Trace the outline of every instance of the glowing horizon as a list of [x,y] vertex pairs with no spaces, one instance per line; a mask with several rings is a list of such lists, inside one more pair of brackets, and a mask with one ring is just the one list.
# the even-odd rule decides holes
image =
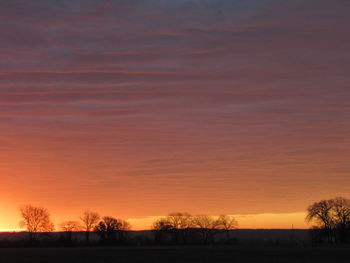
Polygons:
[[[237,215],[233,215],[239,223],[237,229],[300,229],[308,229],[311,225],[307,224],[305,221],[306,212],[300,212],[298,213],[291,213],[275,214],[271,213],[257,214]],[[151,216],[140,218],[125,218],[132,226],[131,230],[150,230],[152,224],[157,218],[161,218],[167,216],[165,215],[161,216]],[[0,232],[21,232],[26,231],[26,229],[20,228],[0,228]],[[55,231],[61,231],[57,227],[61,221],[53,220],[56,226]],[[79,221],[79,217],[75,218],[69,218],[72,220]],[[215,218],[218,215],[211,215]],[[17,220],[20,220],[19,216]],[[0,223],[4,224],[3,222]]]

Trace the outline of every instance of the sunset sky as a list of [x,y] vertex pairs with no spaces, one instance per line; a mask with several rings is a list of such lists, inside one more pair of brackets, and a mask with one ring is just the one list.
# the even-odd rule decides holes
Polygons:
[[274,228],[307,227],[304,220],[306,206],[316,201],[337,196],[350,197],[350,1],[346,0],[132,0],[99,1],[95,0],[38,0],[26,1],[13,0],[0,2],[0,229],[19,229],[19,206],[28,203],[48,208],[56,225],[65,220],[75,220],[86,209],[131,220],[136,229],[147,228],[154,218],[176,211],[214,215],[223,213],[236,215],[241,228]]

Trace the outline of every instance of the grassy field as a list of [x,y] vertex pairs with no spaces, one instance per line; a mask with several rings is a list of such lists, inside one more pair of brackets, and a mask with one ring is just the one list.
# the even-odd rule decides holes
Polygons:
[[321,263],[350,262],[350,248],[299,248],[277,247],[238,247],[212,246],[192,247],[140,247],[118,248],[5,248],[0,249],[0,263],[15,263],[19,262],[23,263],[30,262],[41,263],[45,262],[56,263],[67,263],[71,262],[78,263],[94,263],[99,262],[103,263],[116,262],[124,263],[135,262],[160,262],[158,263],[177,262],[181,263],[188,262],[221,262],[272,263],[283,262],[287,263],[291,262],[296,263],[300,262]]

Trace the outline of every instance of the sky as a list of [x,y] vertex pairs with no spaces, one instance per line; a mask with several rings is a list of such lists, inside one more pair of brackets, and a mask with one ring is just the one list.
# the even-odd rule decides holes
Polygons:
[[18,229],[20,204],[31,204],[48,208],[55,223],[76,219],[86,209],[97,211],[101,214],[130,219],[136,229],[147,228],[153,218],[177,211],[211,215],[236,214],[241,228],[272,228],[307,227],[304,220],[306,207],[316,201],[337,196],[350,197],[350,29],[350,2],[346,0],[215,0],[130,0],[100,1],[94,0],[28,1],[12,0],[0,3],[0,229]]

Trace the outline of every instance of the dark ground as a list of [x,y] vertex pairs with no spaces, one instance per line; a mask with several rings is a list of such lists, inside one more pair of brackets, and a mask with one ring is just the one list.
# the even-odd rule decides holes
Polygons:
[[137,247],[115,248],[110,247],[72,248],[0,248],[0,263],[10,263],[19,262],[23,263],[30,262],[40,263],[44,262],[57,263],[55,262],[64,263],[75,262],[73,263],[118,262],[124,263],[133,262],[162,262],[160,263],[175,262],[183,263],[190,262],[230,262],[265,263],[290,262],[297,263],[301,262],[320,263],[337,263],[339,262],[350,263],[350,248],[322,248],[279,247],[268,247],[264,246],[258,247],[215,246],[214,246],[189,246],[185,247]]

